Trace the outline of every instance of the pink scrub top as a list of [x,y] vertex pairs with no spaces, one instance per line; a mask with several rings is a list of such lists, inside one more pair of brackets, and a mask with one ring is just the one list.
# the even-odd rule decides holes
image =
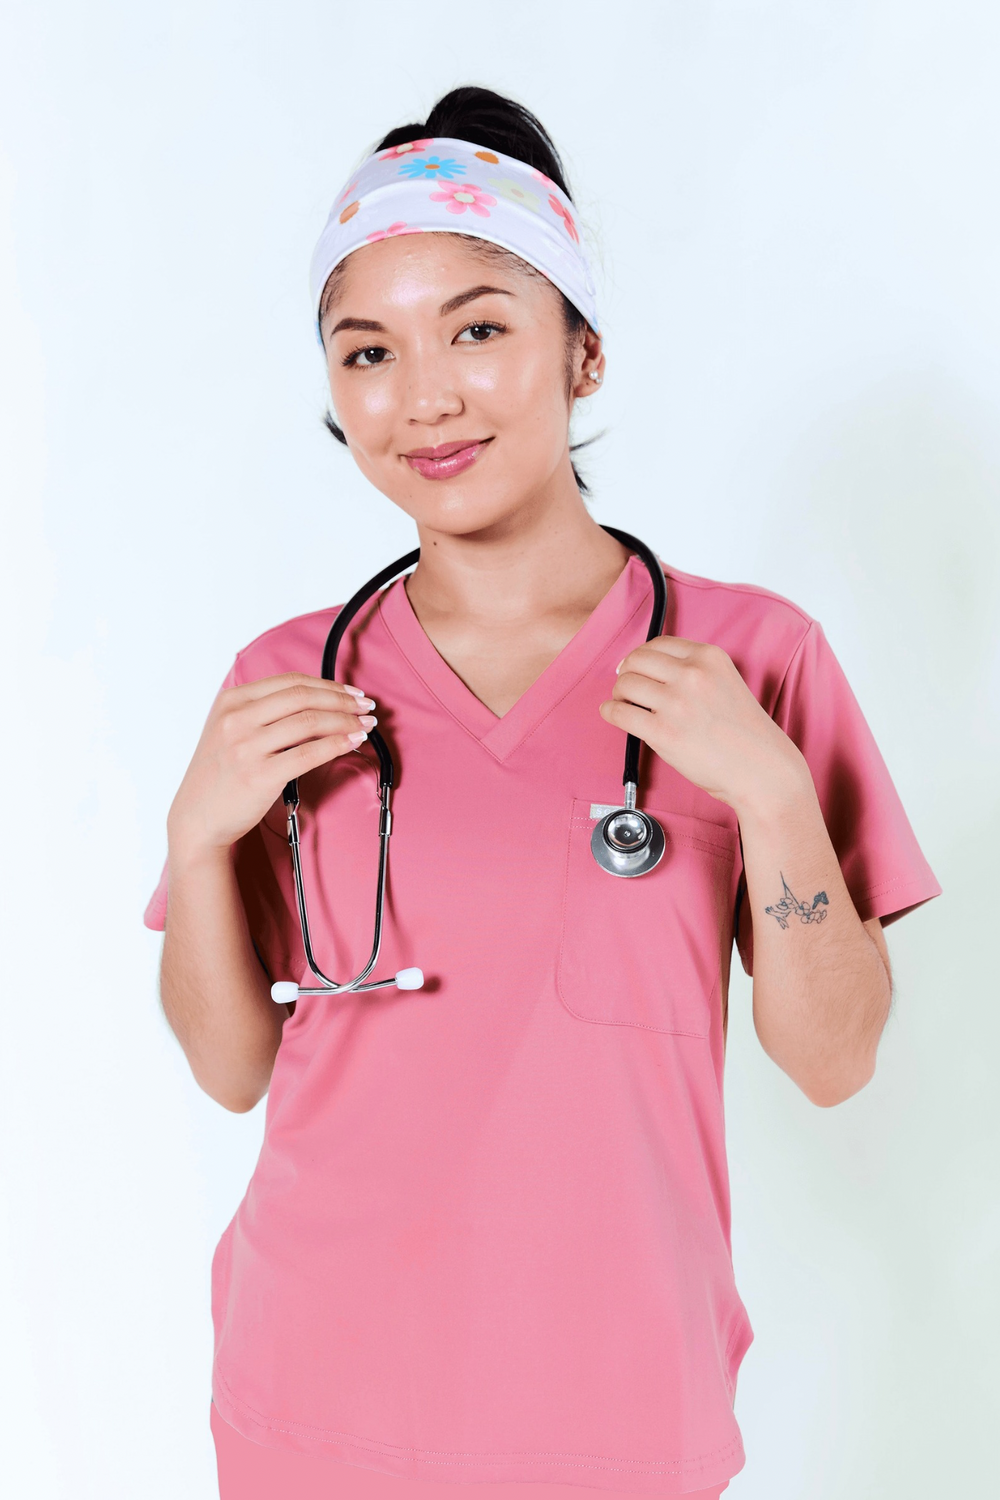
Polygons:
[[[508,712],[499,718],[465,686],[428,640],[398,579],[348,629],[337,674],[371,695],[397,767],[385,932],[376,978],[418,964],[427,976],[424,990],[300,999],[285,1025],[266,1102],[264,1141],[252,1179],[212,1258],[213,1399],[223,1420],[255,1442],[422,1481],[568,1484],[639,1495],[675,1495],[724,1485],[745,1463],[733,1407],[737,1374],[754,1333],[733,1278],[723,1096],[727,988],[734,940],[749,972],[753,951],[735,814],[643,747],[640,801],[664,825],[666,854],[642,879],[614,879],[592,860],[589,837],[601,805],[620,805],[624,735],[599,716],[621,657],[645,640],[653,592],[644,564],[634,555],[580,630]],[[858,914],[889,922],[939,893],[867,724],[818,623],[788,601],[757,587],[716,583],[668,567],[667,633],[723,646],[760,702],[804,752]],[[375,756],[367,744],[301,779],[302,849],[318,963],[338,980],[355,975],[370,954],[378,847]],[[271,978],[310,982],[298,929],[281,798],[238,846],[236,866],[255,946]],[[335,610],[328,607],[273,627],[239,653],[225,686],[294,670],[316,674]],[[168,910],[165,874],[146,911],[146,926],[163,930]]]

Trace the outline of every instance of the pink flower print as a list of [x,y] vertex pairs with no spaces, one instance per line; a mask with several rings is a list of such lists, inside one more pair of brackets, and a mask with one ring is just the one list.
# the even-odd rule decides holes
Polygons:
[[556,183],[539,169],[531,168],[533,175],[549,187],[552,188],[558,187]]
[[429,138],[400,144],[381,153],[379,159],[383,160],[404,157],[410,153],[424,151],[433,144],[433,138]]
[[495,206],[497,199],[485,192],[474,183],[457,182],[441,182],[441,191],[429,195],[432,201],[445,203],[448,211],[454,214],[462,214],[468,209],[478,217],[490,217],[489,209],[483,205]]
[[337,203],[342,203],[357,186],[357,181],[355,181],[345,189],[337,200]]
[[552,193],[548,200],[550,208],[563,220],[564,227],[573,241],[579,243],[579,235],[572,215]]
[[396,221],[385,229],[376,231],[367,235],[365,240],[372,241],[377,241],[387,237],[399,234],[416,233],[423,232],[418,228],[409,226],[403,221]]

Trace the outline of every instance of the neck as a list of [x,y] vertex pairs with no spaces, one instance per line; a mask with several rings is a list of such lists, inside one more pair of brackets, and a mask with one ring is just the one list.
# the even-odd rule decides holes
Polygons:
[[570,472],[570,483],[544,501],[530,501],[489,529],[469,534],[449,534],[418,524],[421,559],[405,588],[421,624],[448,618],[491,627],[521,623],[549,614],[590,610],[606,594],[626,564],[629,552],[590,516]]

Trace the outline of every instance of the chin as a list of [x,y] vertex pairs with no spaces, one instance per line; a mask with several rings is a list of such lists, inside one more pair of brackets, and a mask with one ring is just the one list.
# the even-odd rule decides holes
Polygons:
[[421,481],[418,488],[407,487],[406,494],[383,492],[419,525],[449,535],[471,535],[494,527],[506,520],[519,506],[516,489],[512,487],[498,496],[495,485],[480,483],[462,485],[458,477],[449,481]]

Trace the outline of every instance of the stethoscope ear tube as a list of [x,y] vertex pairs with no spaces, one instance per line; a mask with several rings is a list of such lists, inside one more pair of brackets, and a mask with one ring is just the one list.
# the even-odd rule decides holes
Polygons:
[[[344,634],[355,615],[370,598],[401,572],[415,566],[419,561],[420,549],[416,548],[387,566],[363,585],[340,610],[327,637],[322,658],[321,675],[325,680],[335,681],[337,656]],[[646,641],[663,634],[666,614],[667,596],[664,575],[658,558],[646,544],[629,533],[603,524],[602,529],[640,556],[650,575],[654,592],[654,601]],[[392,788],[394,781],[394,763],[382,735],[375,729],[370,732],[368,742],[374,749],[379,761],[380,787]],[[623,785],[637,787],[641,741],[630,733],[626,739]],[[286,785],[283,796],[286,807],[298,803],[297,786],[294,781]]]
[[[646,641],[651,640],[663,634],[666,615],[667,597],[665,579],[661,565],[657,557],[647,545],[635,537],[614,527],[602,525],[602,529],[640,556],[650,575],[654,592],[654,601]],[[629,734],[626,741],[623,786],[638,787],[639,758],[642,741],[636,736]]]
[[[399,573],[417,564],[421,549],[416,548],[383,569],[363,585],[340,610],[328,634],[324,648],[321,667],[321,678],[336,682],[336,665],[339,648],[347,628],[358,611],[368,600]],[[386,743],[376,728],[369,733],[368,743],[373,747],[379,760],[379,774],[380,794],[383,788],[392,789],[394,782],[394,764]],[[286,785],[282,796],[287,807],[298,802],[297,783],[293,780]]]
[[[336,681],[336,664],[339,647],[349,624],[360,609],[372,596],[401,572],[416,565],[421,554],[417,547],[383,569],[357,591],[338,614],[328,635],[323,654],[321,672],[323,679]],[[375,750],[379,761],[380,788],[392,788],[394,783],[394,764],[386,743],[378,730],[370,731],[368,742]]]
[[[302,873],[297,810],[299,803],[297,778],[286,784],[282,794],[287,813],[288,841],[291,848],[297,904],[305,955],[310,970],[321,982],[322,988],[301,988],[283,981],[272,985],[272,998],[279,1003],[294,1001],[300,995],[322,995],[373,990],[393,985],[401,989],[417,989],[423,986],[423,973],[417,967],[400,970],[392,979],[365,982],[376,964],[380,950],[389,840],[391,829],[390,797],[394,781],[394,764],[388,747],[377,730],[371,730],[367,742],[375,749],[379,764],[379,796],[381,807],[379,826],[379,854],[373,943],[369,959],[362,971],[351,981],[339,985],[320,969],[313,950]],[[339,611],[325,642],[320,674],[327,681],[336,681],[336,664],[339,647],[349,624],[360,608],[380,589],[398,574],[416,564],[421,554],[418,547],[382,570],[365,584]]]

